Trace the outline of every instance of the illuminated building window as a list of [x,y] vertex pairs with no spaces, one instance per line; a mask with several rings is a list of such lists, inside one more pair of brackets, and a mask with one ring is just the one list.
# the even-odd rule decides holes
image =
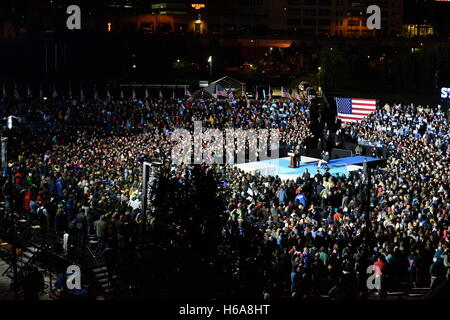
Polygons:
[[408,24],[403,26],[402,35],[409,38],[414,37],[424,37],[433,36],[434,34],[434,30],[433,26],[425,24],[423,25],[412,24]]

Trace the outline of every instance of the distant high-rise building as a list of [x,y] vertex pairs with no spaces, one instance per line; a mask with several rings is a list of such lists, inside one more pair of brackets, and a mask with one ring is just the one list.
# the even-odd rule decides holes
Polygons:
[[[317,37],[372,37],[377,35],[389,37],[403,36],[410,37],[433,35],[437,33],[445,34],[449,24],[445,8],[450,8],[450,1],[356,0],[169,0],[101,0],[97,1],[79,0],[83,10],[83,29],[109,32],[136,31],[148,34],[157,33],[173,33],[215,34],[235,36],[244,36],[248,35],[278,37],[282,36]],[[0,16],[5,17],[2,28],[2,33],[7,36],[20,29],[25,30],[32,27],[36,30],[47,32],[65,30],[65,7],[71,0],[54,0],[50,1],[27,0],[35,9],[26,11],[17,9],[15,14],[11,14],[9,6],[0,5]],[[368,15],[366,8],[371,5],[378,5],[381,10],[381,30],[369,30],[366,25]],[[12,6],[15,2],[11,0],[4,0]],[[407,4],[405,14],[403,2]]]
[[[262,31],[289,34],[316,36],[356,37],[373,36],[377,34],[385,36],[395,36],[401,32],[403,16],[403,0],[362,0],[358,1],[344,0],[228,0],[224,5],[211,3],[208,9],[208,21],[212,32],[237,32],[241,34],[247,32],[257,33]],[[366,21],[369,15],[366,13],[367,7],[375,4],[381,8],[381,31],[369,30],[366,26]]]

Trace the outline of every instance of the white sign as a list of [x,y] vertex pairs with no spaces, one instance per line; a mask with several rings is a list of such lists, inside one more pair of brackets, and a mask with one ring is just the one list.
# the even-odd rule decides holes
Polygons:
[[441,98],[444,99],[450,98],[450,88],[448,88],[442,87],[441,90]]

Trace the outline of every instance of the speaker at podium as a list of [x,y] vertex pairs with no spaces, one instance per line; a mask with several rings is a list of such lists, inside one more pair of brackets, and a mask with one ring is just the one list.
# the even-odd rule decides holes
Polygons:
[[300,156],[293,152],[288,153],[288,155],[289,157],[290,155],[290,163],[289,167],[292,168],[298,168],[299,166],[300,159],[299,158]]

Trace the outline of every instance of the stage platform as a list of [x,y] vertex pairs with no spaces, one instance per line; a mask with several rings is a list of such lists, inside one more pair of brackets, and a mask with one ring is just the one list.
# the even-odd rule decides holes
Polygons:
[[[246,172],[254,174],[260,174],[266,176],[278,176],[283,180],[294,180],[303,174],[306,168],[313,177],[317,172],[317,167],[319,159],[315,158],[305,157],[301,156],[301,166],[298,168],[290,168],[290,159],[289,157],[250,163],[237,164],[236,167]],[[380,159],[362,156],[357,156],[353,157],[349,157],[330,160],[328,164],[329,172],[334,176],[346,174],[348,176],[350,172],[362,169],[362,166],[365,159],[369,162],[379,161]],[[321,174],[325,171],[321,170]]]

